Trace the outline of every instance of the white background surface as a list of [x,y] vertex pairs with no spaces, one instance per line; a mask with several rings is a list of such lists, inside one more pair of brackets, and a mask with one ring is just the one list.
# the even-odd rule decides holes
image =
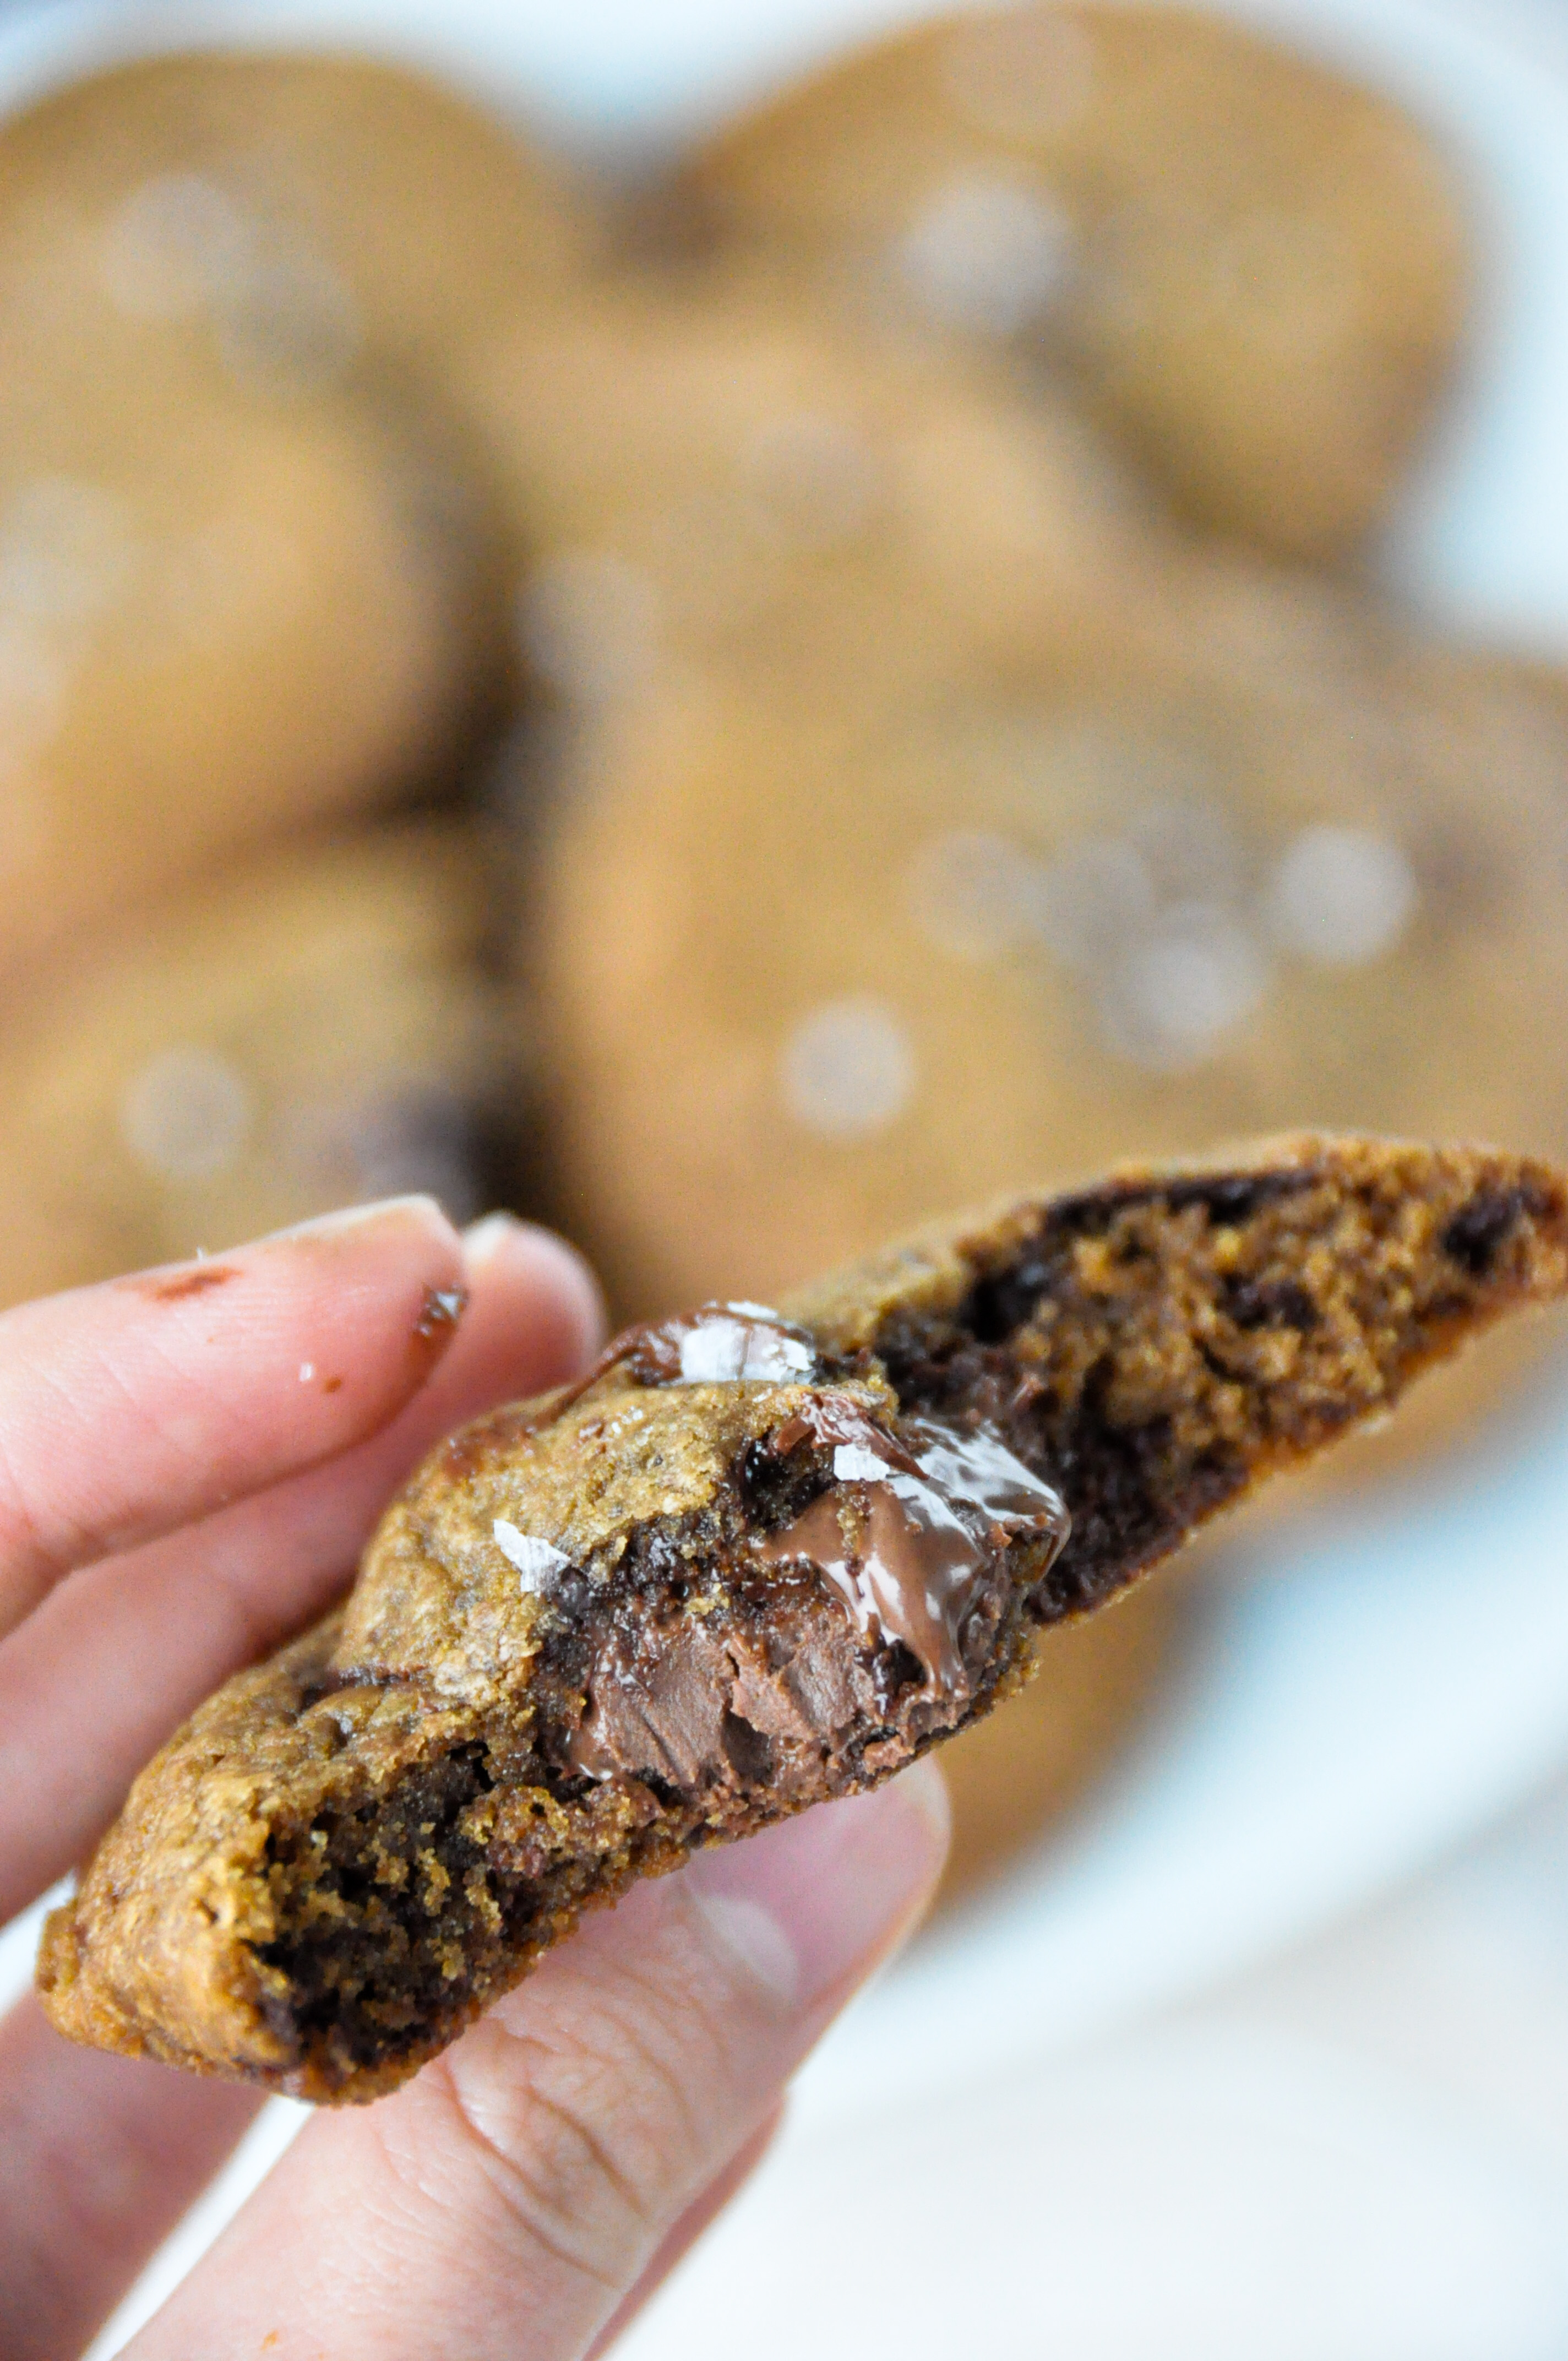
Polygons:
[[[1568,1789],[1520,1809],[1568,1756],[1568,1404],[1546,1400],[1506,1464],[1483,1462],[1271,1545],[1261,1579],[1216,1590],[1197,1668],[1091,1818],[870,1996],[803,2077],[792,2125],[753,2191],[707,2242],[623,2349],[637,2361],[845,2354],[893,2341],[908,2361],[973,2349],[1080,2361],[1528,2361],[1568,2353]],[[1439,613],[1568,653],[1568,18],[1540,0],[1238,0],[1237,13],[1286,28],[1398,93],[1444,131],[1471,172],[1490,287],[1471,377],[1388,547],[1388,571]],[[249,29],[360,35],[415,53],[621,150],[667,140],[846,32],[905,14],[892,0],[248,0],[148,11],[115,4],[0,24],[0,86],[26,91],[104,48]],[[231,2176],[94,2350],[107,2355],[293,2126],[292,2110],[267,2114]],[[27,1936],[0,1938],[0,1976],[22,1972]],[[1510,1811],[1504,1833],[1451,1858]]]

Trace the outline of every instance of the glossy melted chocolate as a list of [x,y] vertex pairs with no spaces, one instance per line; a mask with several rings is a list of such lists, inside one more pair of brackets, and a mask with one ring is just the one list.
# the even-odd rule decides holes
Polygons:
[[[767,1439],[770,1454],[782,1461],[808,1442],[831,1455],[832,1485],[787,1525],[751,1544],[758,1569],[810,1567],[843,1601],[856,1631],[878,1650],[899,1646],[919,1669],[920,1712],[948,1719],[974,1680],[964,1655],[965,1623],[997,1579],[999,1553],[1025,1534],[1047,1544],[1036,1580],[1066,1542],[1069,1521],[1061,1498],[1013,1455],[992,1430],[903,1419],[895,1438],[851,1395],[810,1395]],[[723,1641],[699,1618],[680,1618],[672,1625],[614,1636],[595,1667],[586,1715],[568,1747],[569,1768],[597,1779],[651,1772],[682,1784],[699,1784],[728,1759],[737,1774],[752,1775],[736,1752],[767,1760],[781,1778],[792,1748],[810,1755],[854,1714],[848,1659],[781,1666]],[[693,1314],[626,1331],[602,1356],[599,1371],[621,1365],[641,1385],[808,1382],[821,1372],[813,1339],[757,1304],[714,1302]]]
[[1068,1539],[1069,1518],[1060,1496],[1022,1464],[992,1430],[960,1430],[933,1420],[905,1419],[901,1423],[903,1446],[847,1404],[814,1405],[775,1436],[775,1447],[787,1453],[796,1427],[833,1444],[835,1488],[813,1501],[793,1523],[756,1544],[759,1558],[773,1565],[804,1560],[817,1568],[842,1596],[862,1634],[902,1643],[922,1665],[928,1687],[950,1697],[968,1683],[960,1640],[966,1616],[999,1549],[1026,1532],[1048,1541],[1047,1566]]

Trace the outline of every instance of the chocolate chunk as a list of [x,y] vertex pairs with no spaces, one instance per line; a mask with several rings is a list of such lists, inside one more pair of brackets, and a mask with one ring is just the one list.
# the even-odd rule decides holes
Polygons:
[[1442,1239],[1444,1250],[1461,1263],[1473,1277],[1483,1277],[1489,1271],[1500,1249],[1523,1213],[1535,1211],[1529,1187],[1516,1186],[1503,1189],[1483,1187],[1446,1226]]
[[1243,1279],[1225,1290],[1224,1307],[1231,1320],[1243,1331],[1262,1328],[1292,1328],[1302,1332],[1316,1324],[1317,1310],[1306,1290],[1292,1280],[1279,1280],[1268,1284]]
[[729,1303],[626,1334],[579,1386],[490,1413],[436,1451],[384,1518],[347,1605],[293,1647],[221,1689],[143,1773],[71,1901],[49,1920],[38,1980],[54,2023],[76,2037],[324,2100],[367,2100],[407,2077],[593,1906],[703,1845],[876,1782],[974,1720],[1028,1675],[1035,1627],[1098,1605],[1261,1476],[1389,1406],[1413,1374],[1501,1313],[1568,1290],[1568,1182],[1549,1169],[1491,1152],[1306,1138],[1269,1143],[1217,1170],[1119,1173],[1097,1190],[943,1225],[769,1311]]

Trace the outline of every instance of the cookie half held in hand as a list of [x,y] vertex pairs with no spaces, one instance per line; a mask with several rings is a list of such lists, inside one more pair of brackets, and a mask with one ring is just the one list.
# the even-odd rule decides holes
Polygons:
[[1095,1186],[946,1224],[771,1311],[727,1303],[622,1334],[578,1387],[488,1414],[437,1451],[386,1515],[345,1609],[211,1699],[143,1773],[71,1901],[49,1919],[38,1974],[52,2021],[73,2037],[323,2101],[368,2100],[397,2085],[598,1904],[707,1844],[880,1781],[1026,1679],[1036,1629],[1100,1605],[1258,1479],[1387,1410],[1411,1377],[1504,1312],[1568,1293],[1568,1177],[1500,1152],[1300,1136],[1194,1165],[1120,1170]]

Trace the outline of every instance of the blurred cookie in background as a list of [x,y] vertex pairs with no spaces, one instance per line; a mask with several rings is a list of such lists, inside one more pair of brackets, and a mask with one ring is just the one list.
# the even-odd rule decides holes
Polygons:
[[691,666],[718,663],[773,692],[852,701],[916,686],[959,644],[1025,650],[1045,637],[1067,645],[1123,603],[1122,576],[1137,563],[1144,502],[1092,431],[1061,401],[1024,401],[1012,387],[938,349],[884,349],[808,311],[762,277],[735,273],[721,280],[677,271],[598,284],[591,299],[518,313],[470,373],[466,401],[518,569],[516,624],[524,664],[574,711],[587,717],[625,704]]
[[120,913],[132,899],[239,846],[345,809],[384,802],[440,774],[464,737],[482,686],[487,634],[475,627],[475,577],[444,530],[419,512],[428,487],[406,450],[337,419],[283,423],[185,414],[170,439],[133,460],[121,450],[57,460],[63,437],[0,438],[0,955],[14,962]]
[[[510,656],[489,521],[460,434],[410,379],[385,368],[366,343],[373,324],[317,247],[279,279],[272,231],[198,165],[213,146],[193,99],[212,78],[231,90],[227,66],[132,68],[66,92],[0,127],[0,304],[8,361],[0,381],[0,956],[13,961],[237,847],[312,820],[427,791],[453,773],[505,691]],[[279,160],[275,125],[232,93],[246,154]],[[353,93],[376,69],[310,69],[310,87]],[[233,70],[265,91],[273,78],[249,60]]]
[[516,302],[540,298],[576,277],[594,242],[589,213],[554,160],[522,128],[426,74],[383,61],[330,54],[216,51],[155,56],[99,73],[52,94],[6,128],[0,145],[0,207],[39,187],[98,225],[104,292],[123,315],[152,324],[207,326],[236,379],[285,393],[318,387],[363,361],[402,368],[432,390],[446,384],[467,339]]
[[1069,1811],[1134,1736],[1150,1699],[1170,1670],[1180,1643],[1188,1607],[1179,1583],[1139,1586],[1118,1602],[1113,1612],[1061,1624],[1039,1635],[1036,1675],[1024,1690],[944,1749],[941,1760],[954,1813],[952,1847],[938,1898],[939,1908],[968,1899],[1011,1865]]
[[431,1190],[460,1221],[493,1202],[497,1132],[515,1101],[515,1063],[485,969],[489,862],[479,838],[462,821],[423,821],[279,851],[144,909],[117,939],[80,947],[8,1001],[0,1027],[0,1103],[6,1108],[6,1218],[0,1245],[0,1299],[7,1301],[234,1243],[337,1205],[418,1189]]
[[718,135],[687,169],[681,186],[719,251],[761,247],[804,269],[839,301],[979,345],[1064,362],[1172,498],[1191,516],[1286,554],[1328,559],[1346,550],[1378,520],[1460,346],[1470,280],[1464,200],[1436,144],[1402,110],[1313,61],[1224,21],[1177,6],[1046,5],[958,16],[910,28],[835,62]]
[[1517,1140],[1555,1153],[1568,1136],[1568,708],[1508,667],[1420,648],[1314,585],[1190,556],[1170,563],[1164,652],[1146,615],[1119,657],[1089,669],[1046,645],[1029,665],[961,668],[870,720],[799,702],[785,708],[695,679],[586,742],[559,796],[519,943],[535,978],[564,1218],[601,1263],[625,1312],[735,1292],[762,1300],[946,1203],[1288,1124]]

